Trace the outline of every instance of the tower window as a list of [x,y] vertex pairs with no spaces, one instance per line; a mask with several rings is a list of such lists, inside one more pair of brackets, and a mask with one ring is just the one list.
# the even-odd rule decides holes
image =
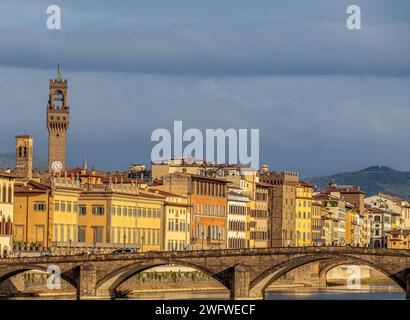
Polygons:
[[56,108],[60,108],[64,106],[64,97],[62,91],[56,90],[54,96],[54,105]]
[[27,155],[27,148],[25,147],[19,147],[19,157],[24,157],[24,159]]

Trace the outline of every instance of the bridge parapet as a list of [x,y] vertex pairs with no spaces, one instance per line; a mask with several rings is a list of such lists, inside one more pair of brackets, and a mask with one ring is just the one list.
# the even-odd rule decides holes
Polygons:
[[395,256],[410,257],[410,250],[406,249],[367,248],[345,247],[278,247],[274,248],[238,249],[224,249],[181,251],[155,251],[138,253],[116,254],[93,254],[67,255],[36,257],[25,257],[0,259],[0,265],[20,263],[27,263],[32,264],[33,262],[44,263],[59,262],[63,263],[114,260],[138,260],[172,258],[201,258],[220,256],[218,257],[245,256],[283,255],[325,254],[345,255],[348,254],[354,255]]

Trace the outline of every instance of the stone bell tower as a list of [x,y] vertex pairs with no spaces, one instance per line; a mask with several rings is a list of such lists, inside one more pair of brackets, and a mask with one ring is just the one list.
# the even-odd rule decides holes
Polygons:
[[49,173],[56,171],[62,171],[66,170],[66,142],[67,130],[69,126],[69,117],[70,109],[67,102],[67,80],[62,80],[60,65],[58,65],[57,73],[55,79],[50,79],[49,98],[47,109],[47,119],[46,121],[49,134],[48,157],[48,167]]
[[16,172],[19,176],[30,179],[32,178],[32,174],[33,152],[33,140],[32,136],[26,135],[15,136],[16,140]]

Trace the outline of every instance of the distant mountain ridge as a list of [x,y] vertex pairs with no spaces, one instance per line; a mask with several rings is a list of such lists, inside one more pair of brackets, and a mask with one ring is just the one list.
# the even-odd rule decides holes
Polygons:
[[[0,168],[15,168],[15,154],[13,153],[3,153],[5,154],[0,154]],[[47,160],[40,158],[34,156],[33,161],[33,169],[38,170],[46,170],[48,165]]]
[[340,173],[330,176],[316,177],[310,178],[305,180],[317,186],[321,189],[328,187],[331,180],[334,178],[338,185],[357,185],[366,193],[366,197],[378,194],[380,192],[386,193],[395,196],[408,200],[410,200],[410,172],[396,170],[386,166],[381,166],[375,165],[359,171]]

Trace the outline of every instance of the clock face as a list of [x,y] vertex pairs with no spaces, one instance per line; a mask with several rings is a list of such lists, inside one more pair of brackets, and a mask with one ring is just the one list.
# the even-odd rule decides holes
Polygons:
[[63,167],[61,162],[59,161],[54,161],[51,165],[51,169],[56,172],[61,172],[61,171]]

